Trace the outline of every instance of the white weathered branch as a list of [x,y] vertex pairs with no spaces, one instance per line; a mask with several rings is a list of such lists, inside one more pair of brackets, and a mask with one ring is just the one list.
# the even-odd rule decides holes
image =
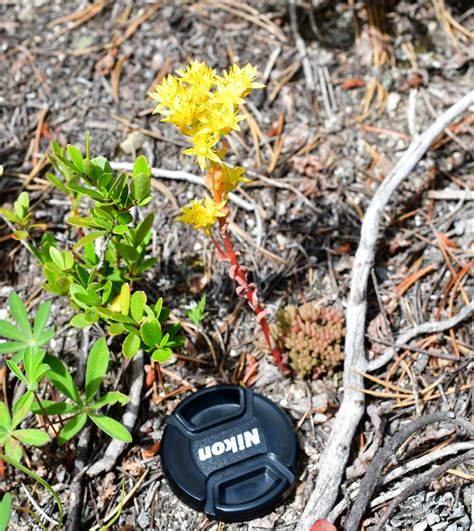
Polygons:
[[[366,297],[368,278],[374,262],[376,244],[384,210],[392,195],[399,185],[411,172],[441,132],[470,106],[474,103],[474,91],[471,91],[441,115],[425,132],[414,139],[407,150],[384,180],[374,195],[362,222],[361,237],[355,257],[351,281],[351,286],[346,315],[346,325],[344,379],[344,395],[324,451],[320,459],[320,467],[316,484],[297,527],[297,531],[308,531],[315,520],[326,518],[336,501],[348,457],[353,436],[365,410],[364,393],[353,388],[363,389],[364,384],[363,377],[358,373],[367,371],[367,361],[364,349],[367,304]],[[354,367],[358,372],[353,371]]]

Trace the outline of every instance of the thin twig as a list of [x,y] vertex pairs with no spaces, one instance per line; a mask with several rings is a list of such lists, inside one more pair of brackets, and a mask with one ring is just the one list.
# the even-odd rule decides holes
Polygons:
[[414,494],[430,483],[435,479],[446,473],[450,469],[455,467],[461,464],[474,459],[474,450],[471,450],[459,456],[452,458],[439,467],[424,473],[415,478],[390,504],[380,519],[375,528],[374,531],[381,531],[383,528],[385,523],[394,511],[405,499]]
[[381,447],[369,466],[365,475],[360,484],[359,495],[354,504],[349,514],[345,523],[345,529],[352,531],[359,529],[359,524],[375,489],[382,479],[384,469],[393,457],[402,444],[412,435],[429,424],[440,422],[448,422],[456,424],[458,427],[466,431],[470,436],[474,436],[474,427],[465,419],[454,417],[447,413],[438,412],[420,417],[414,420],[404,427],[395,435],[388,440],[382,449]]
[[[381,485],[386,485],[391,482],[402,477],[407,474],[453,454],[457,454],[461,451],[470,450],[474,449],[474,442],[465,441],[456,443],[431,451],[417,458],[411,460],[392,470],[387,474],[383,476]],[[402,491],[408,480],[399,483],[397,483],[397,487],[389,491],[385,491],[379,496],[370,501],[369,507],[373,508],[394,498]],[[346,498],[342,499],[334,508],[328,516],[328,521],[336,521],[340,516],[348,507],[348,502],[356,499],[360,491],[359,487],[350,493],[349,500]]]
[[425,132],[415,139],[378,188],[367,210],[362,224],[360,241],[355,257],[351,280],[351,288],[347,307],[345,350],[346,356],[344,368],[344,396],[323,454],[320,458],[320,468],[316,484],[297,527],[297,531],[307,531],[315,520],[326,518],[336,500],[343,473],[348,459],[352,440],[357,427],[365,411],[365,399],[363,391],[354,388],[363,389],[364,384],[363,377],[351,369],[355,368],[362,372],[366,372],[368,364],[364,347],[367,303],[366,298],[368,279],[375,257],[375,248],[385,208],[394,192],[403,180],[409,175],[440,133],[469,107],[474,103],[474,91],[471,91],[443,113]]
[[390,361],[395,355],[398,348],[409,348],[405,345],[415,337],[422,334],[430,334],[442,332],[455,326],[470,316],[474,311],[474,302],[471,303],[463,307],[459,314],[449,319],[442,321],[433,321],[425,323],[401,333],[395,344],[391,346],[385,351],[383,355],[373,360],[368,363],[367,372],[372,372],[380,368]]

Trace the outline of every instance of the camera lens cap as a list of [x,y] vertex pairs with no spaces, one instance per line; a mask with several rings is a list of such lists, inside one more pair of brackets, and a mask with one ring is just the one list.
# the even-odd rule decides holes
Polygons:
[[235,385],[218,385],[213,387],[202,389],[182,401],[169,417],[162,437],[160,451],[163,472],[173,491],[186,505],[215,519],[225,522],[248,521],[268,514],[282,502],[295,481],[298,448],[296,434],[286,414],[273,402],[258,393]]

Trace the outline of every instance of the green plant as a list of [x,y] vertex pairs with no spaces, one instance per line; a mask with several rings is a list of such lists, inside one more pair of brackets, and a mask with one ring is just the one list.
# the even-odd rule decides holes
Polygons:
[[277,312],[277,322],[272,328],[272,334],[279,347],[288,357],[290,366],[301,376],[311,375],[314,379],[325,373],[332,373],[345,357],[341,347],[341,341],[345,334],[343,314],[334,308],[318,308],[312,303],[307,302],[299,307],[288,305]]
[[[28,247],[42,264],[45,279],[44,288],[55,295],[66,295],[77,312],[71,320],[73,326],[83,328],[99,323],[104,323],[110,336],[123,336],[122,351],[130,359],[141,349],[149,353],[154,361],[163,362],[169,359],[175,349],[183,345],[184,337],[177,335],[180,327],[177,323],[166,329],[165,322],[169,315],[161,298],[154,304],[148,304],[144,291],[133,291],[134,283],[140,280],[141,275],[155,263],[156,259],[147,255],[147,247],[151,237],[153,214],[145,215],[141,221],[136,221],[137,212],[151,200],[151,173],[145,158],[141,156],[136,159],[131,175],[123,172],[116,176],[108,160],[103,157],[91,158],[89,138],[87,134],[85,157],[76,146],[69,145],[64,150],[56,143],[52,143],[53,155],[50,160],[57,174],[48,173],[48,179],[71,199],[71,213],[68,223],[77,229],[78,241],[69,249],[60,250],[53,234],[44,233],[39,246],[35,246],[33,236],[27,233]],[[22,219],[31,219],[28,196],[23,192],[18,214],[14,219],[5,208],[0,213],[15,224]],[[9,352],[27,340],[18,341],[18,333],[12,340],[19,344],[0,345],[0,352]],[[86,197],[92,205],[88,209],[88,215],[81,215],[81,199]],[[101,245],[96,248],[96,239]]]
[[12,504],[12,497],[10,493],[5,493],[0,503],[0,531],[6,531],[7,529],[11,514]]
[[[99,398],[95,396],[106,374],[110,357],[105,338],[101,338],[95,342],[88,355],[84,399],[81,395],[67,369],[59,359],[40,347],[45,346],[54,336],[54,330],[46,328],[49,316],[50,302],[42,303],[35,317],[32,329],[26,307],[14,291],[9,298],[9,310],[19,328],[4,320],[0,321],[0,337],[17,339],[16,343],[6,342],[0,344],[4,352],[10,352],[14,356],[5,362],[13,373],[26,387],[26,391],[13,405],[11,416],[5,403],[0,402],[0,447],[4,447],[6,455],[17,461],[21,458],[21,443],[36,446],[40,446],[50,441],[48,433],[38,429],[23,429],[17,428],[31,412],[46,417],[60,444],[69,440],[81,430],[88,418],[100,429],[112,437],[128,442],[131,442],[131,435],[118,421],[97,412],[103,408],[118,403],[122,405],[127,403],[128,397],[122,393],[114,391],[106,393]],[[44,378],[48,379],[56,389],[73,402],[56,402],[40,399],[38,393]],[[58,434],[50,417],[56,415],[69,415],[68,419],[62,428]],[[26,341],[19,341],[21,333]]]
[[[184,69],[178,71],[176,76],[170,75],[166,77],[150,96],[157,103],[155,111],[163,116],[162,121],[173,123],[192,144],[184,153],[195,157],[201,169],[205,174],[204,181],[212,196],[207,195],[202,199],[194,199],[189,205],[182,208],[182,213],[177,219],[191,225],[197,230],[203,230],[206,235],[210,237],[216,249],[218,259],[229,263],[229,276],[235,282],[237,295],[246,299],[255,314],[274,359],[280,370],[286,371],[278,346],[272,344],[270,330],[266,317],[268,312],[258,298],[256,285],[248,280],[248,270],[241,266],[230,236],[229,225],[230,209],[228,203],[229,193],[236,189],[239,183],[249,182],[245,177],[245,168],[238,166],[230,166],[223,161],[227,148],[224,137],[233,131],[240,131],[239,123],[246,118],[239,111],[239,106],[245,102],[245,98],[254,89],[263,88],[262,84],[257,82],[257,69],[249,64],[241,68],[234,64],[220,76],[203,62],[194,61]],[[220,227],[216,235],[211,231],[217,223]]]
[[186,315],[194,325],[198,327],[201,324],[208,314],[205,310],[206,306],[206,296],[205,294],[200,298],[199,302],[194,305],[191,309],[186,311]]
[[45,413],[49,415],[67,414],[70,418],[65,422],[58,435],[58,443],[63,444],[76,435],[84,426],[88,418],[102,431],[114,438],[127,442],[133,441],[131,435],[125,427],[111,417],[98,413],[102,408],[116,404],[125,405],[128,401],[128,397],[122,393],[115,391],[108,392],[97,398],[95,396],[107,372],[110,356],[108,348],[104,337],[95,342],[89,353],[86,367],[85,388],[84,397],[82,397],[66,367],[58,358],[47,355],[45,359],[50,368],[47,376],[51,383],[67,397],[72,402],[54,402],[47,400],[40,400],[38,404],[32,406],[32,411],[38,414]]

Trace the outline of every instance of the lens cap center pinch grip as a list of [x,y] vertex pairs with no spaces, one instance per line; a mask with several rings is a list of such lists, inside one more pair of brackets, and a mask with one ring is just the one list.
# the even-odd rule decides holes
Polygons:
[[298,448],[296,435],[292,425],[286,414],[273,402],[261,395],[235,385],[219,385],[202,389],[182,401],[168,418],[161,442],[160,452],[163,472],[173,491],[186,505],[215,519],[226,522],[246,521],[266,515],[282,503],[295,481]]

